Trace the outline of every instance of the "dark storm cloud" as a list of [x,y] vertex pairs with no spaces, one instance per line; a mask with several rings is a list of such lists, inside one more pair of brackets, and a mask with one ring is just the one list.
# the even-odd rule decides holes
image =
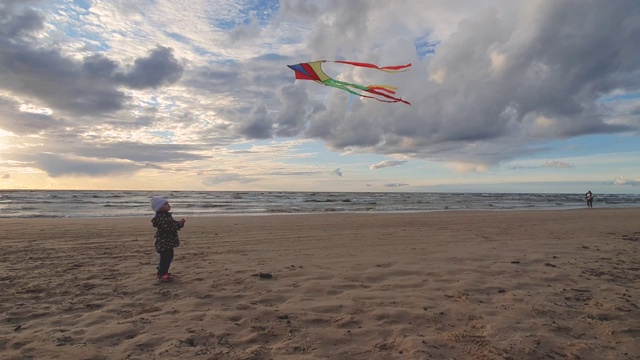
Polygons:
[[101,54],[97,54],[84,58],[82,65],[82,69],[88,76],[94,80],[108,80],[112,77],[114,73],[118,68],[118,64],[114,61],[107,58]]
[[[365,100],[357,99],[352,112],[344,112],[344,106],[327,106],[326,110],[311,116],[306,133],[307,137],[323,139],[332,148],[364,147],[381,154],[406,153],[421,158],[467,161],[491,164],[534,150],[538,142],[590,134],[638,131],[638,126],[609,123],[605,118],[611,114],[597,101],[602,95],[616,91],[640,92],[640,4],[633,0],[618,0],[611,2],[566,0],[519,3],[495,2],[500,5],[461,21],[453,34],[437,46],[434,55],[423,61],[416,61],[408,74],[395,74],[386,79],[402,84],[399,89],[414,106],[408,107],[372,103],[363,108],[357,104]],[[319,32],[313,40],[329,51],[337,52],[345,42],[331,39],[336,28]],[[352,2],[344,2],[345,9],[332,20],[334,24],[343,24],[352,16]],[[366,30],[366,24],[356,22],[346,27],[352,32]]]
[[219,113],[224,119],[233,123],[233,129],[237,134],[249,139],[264,139],[276,136],[295,136],[300,134],[304,129],[307,119],[305,115],[307,111],[304,106],[307,102],[307,96],[305,92],[294,86],[294,73],[285,66],[294,61],[290,58],[275,54],[267,54],[240,62],[232,62],[199,67],[186,73],[181,83],[193,92],[226,95],[233,98],[232,102],[219,105],[211,104],[214,108],[218,106]]
[[43,28],[42,16],[33,10],[4,5],[0,10],[0,67],[0,87],[25,99],[74,115],[97,115],[110,113],[123,109],[128,99],[118,87],[125,86],[133,89],[154,88],[173,84],[181,78],[183,69],[170,48],[158,46],[146,56],[135,59],[132,66],[126,68],[101,54],[87,57],[81,61],[66,56],[57,49],[44,47],[32,38],[25,36]]
[[180,163],[187,161],[204,159],[205,157],[192,153],[199,148],[186,145],[160,144],[154,145],[126,142],[121,142],[109,144],[94,144],[85,142],[79,137],[69,134],[50,134],[46,144],[31,148],[29,154],[19,154],[14,156],[14,160],[28,163],[33,167],[44,171],[53,177],[60,176],[75,175],[98,176],[117,173],[133,173],[144,168],[161,168],[163,164]]
[[299,135],[305,129],[307,117],[305,106],[301,106],[301,104],[305,104],[309,102],[307,94],[298,87],[294,85],[285,85],[280,90],[280,98],[282,105],[274,120],[276,126],[274,132],[276,136],[280,136],[291,137]]
[[148,144],[129,142],[118,142],[116,143],[102,144],[97,146],[89,144],[85,144],[74,148],[74,153],[82,156],[100,158],[106,157],[110,158],[130,160],[136,162],[150,162],[167,163],[188,161],[205,159],[205,157],[192,152],[203,149],[194,146],[173,144]]
[[131,67],[125,71],[119,69],[119,65],[114,61],[107,58],[103,55],[99,54],[91,56],[85,58],[82,64],[82,70],[91,80],[105,80],[111,82],[115,85],[121,84],[133,89],[155,88],[173,84],[181,78],[183,71],[183,67],[173,54],[173,50],[162,46],[158,46],[150,51],[147,57],[141,57],[136,59]]
[[209,147],[196,145],[178,144],[148,144],[122,141],[106,143],[101,143],[97,140],[85,135],[81,136],[75,133],[69,133],[61,131],[47,133],[47,142],[37,147],[32,148],[33,153],[71,154],[78,157],[111,160],[115,159],[132,161],[139,164],[154,163],[177,163],[187,161],[206,159],[206,157],[194,153],[203,150]]
[[294,82],[293,73],[285,66],[293,59],[275,54],[268,54],[242,61],[236,61],[221,63],[216,63],[191,69],[184,77],[181,83],[198,91],[206,91],[210,93],[225,94],[231,94],[239,100],[236,104],[241,104],[245,101],[252,104],[258,99],[268,102],[276,98],[275,92],[281,85]]
[[13,5],[23,3],[20,1],[5,1],[4,4],[0,4],[0,38],[10,39],[22,36],[43,28],[43,23],[37,12],[30,8],[26,8],[16,13]]
[[191,91],[197,92],[206,91],[213,94],[219,94],[233,97],[234,101],[223,105],[219,105],[219,113],[224,119],[233,123],[233,131],[240,136],[251,139],[266,139],[275,136],[296,136],[302,132],[306,123],[304,104],[307,95],[285,84],[294,84],[294,74],[285,66],[292,59],[276,54],[267,54],[240,62],[232,62],[204,67],[200,67],[186,74],[182,84],[191,87]]
[[214,66],[201,67],[192,69],[186,74],[183,82],[185,85],[198,91],[206,91],[210,93],[227,93],[232,91],[237,88],[238,79],[241,77],[240,72],[241,68],[238,64],[234,63],[232,64],[217,64]]
[[243,116],[240,122],[237,126],[238,132],[245,137],[253,139],[264,139],[272,137],[272,122],[269,117],[266,107],[263,103],[260,103],[255,105],[248,116]]
[[84,72],[80,63],[62,56],[57,50],[47,50],[24,48],[16,46],[4,46],[0,51],[0,87],[34,100],[42,101],[47,106],[79,115],[86,114],[101,114],[122,109],[126,100],[124,93],[116,89],[114,85],[97,79],[90,73]]
[[321,138],[326,139],[331,148],[340,149],[351,146],[371,147],[380,143],[380,137],[384,134],[383,126],[379,121],[392,121],[389,119],[380,117],[380,115],[366,116],[354,116],[350,113],[348,117],[345,111],[346,103],[341,106],[337,104],[327,107],[325,111],[317,114],[311,121],[306,132],[307,136],[314,138]]
[[163,86],[174,84],[182,77],[183,67],[173,55],[173,50],[169,48],[158,46],[148,54],[150,56],[136,59],[130,70],[123,74],[116,76],[117,80],[133,89],[157,88]]
[[[287,33],[287,46],[268,46],[299,57],[301,45],[294,40],[308,35],[308,52],[303,58],[269,54],[247,59],[244,47],[232,50],[243,60],[224,58],[226,51],[191,54],[199,67],[186,67],[169,48],[150,44],[148,54],[130,54],[133,59],[124,64],[106,52],[77,59],[34,36],[46,30],[43,16],[14,0],[0,2],[0,91],[21,100],[22,104],[53,108],[55,116],[21,112],[19,103],[0,99],[0,127],[19,135],[47,133],[46,145],[33,153],[69,154],[54,173],[69,173],[69,161],[93,159],[131,168],[149,165],[202,159],[191,152],[212,149],[184,146],[119,143],[100,145],[102,134],[94,129],[96,123],[119,130],[140,128],[156,122],[154,110],[163,115],[170,109],[172,123],[181,127],[193,120],[208,124],[188,136],[220,147],[240,138],[265,139],[276,137],[302,137],[324,140],[330,149],[341,150],[359,147],[380,154],[398,154],[438,161],[459,161],[490,164],[545,148],[539,144],[580,135],[639,130],[638,109],[627,109],[624,121],[612,122],[622,107],[608,108],[597,99],[606,94],[640,91],[640,4],[633,0],[574,0],[525,2],[497,1],[491,11],[477,12],[459,22],[456,32],[444,39],[433,39],[428,25],[386,26],[372,22],[381,17],[380,8],[395,6],[385,1],[280,1],[281,14],[303,20],[300,29],[314,28],[310,34]],[[390,56],[415,63],[409,73],[380,75],[382,83],[399,86],[398,94],[414,105],[378,103],[310,82],[295,81],[293,72],[285,65],[323,58],[367,61],[388,60]],[[176,101],[165,108],[134,104],[125,89],[157,89],[180,81],[180,89],[170,94],[157,92],[160,103]],[[351,70],[345,67],[327,74],[348,81],[362,80],[374,72]],[[421,44],[437,44],[432,55],[419,60],[414,44],[418,38]],[[386,32],[408,33],[406,40]],[[130,6],[119,0],[116,5],[123,9]],[[107,33],[102,39],[107,42],[113,40]],[[290,30],[273,26],[272,31]],[[257,52],[271,51],[256,46]],[[410,1],[401,5],[419,6]]]
[[56,50],[33,49],[5,44],[0,50],[0,88],[43,102],[49,107],[78,115],[103,114],[123,109],[128,99],[122,91],[118,90],[118,85],[126,85],[135,88],[165,86],[178,80],[182,70],[169,50],[153,50],[149,57],[136,59],[137,64],[148,63],[155,72],[141,70],[135,66],[129,73],[114,73],[118,67],[116,63],[102,56],[91,56],[80,62],[66,57]]
[[16,135],[30,135],[48,131],[70,125],[67,122],[49,115],[26,112],[20,111],[18,103],[0,96],[0,129],[11,132]]
[[41,153],[37,154],[20,155],[22,161],[29,163],[33,167],[40,169],[52,177],[57,177],[70,175],[91,176],[101,176],[115,174],[122,174],[133,173],[139,169],[138,165],[128,162],[84,158],[48,153]]

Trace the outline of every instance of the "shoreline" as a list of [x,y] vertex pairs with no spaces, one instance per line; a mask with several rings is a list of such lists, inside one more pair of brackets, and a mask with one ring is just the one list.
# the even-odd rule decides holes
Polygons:
[[[177,274],[173,283],[159,283],[154,280],[157,255],[153,249],[151,217],[90,219],[84,218],[0,219],[4,231],[0,264],[0,350],[7,359],[38,358],[85,359],[89,358],[282,359],[420,359],[425,358],[492,359],[536,359],[540,358],[625,359],[640,354],[640,260],[637,256],[640,250],[640,208],[586,208],[575,211],[523,211],[463,210],[409,213],[351,213],[291,214],[300,216],[191,216],[180,233],[182,244],[176,250],[171,272]],[[260,279],[259,273],[272,273],[272,279]]]
[[[444,212],[448,213],[487,212],[525,212],[529,211],[533,212],[556,211],[576,211],[585,210],[590,211],[629,210],[640,209],[640,206],[626,206],[624,207],[599,207],[590,209],[585,207],[561,208],[521,208],[505,209],[501,208],[491,209],[449,209],[427,210],[404,210],[382,211],[358,211],[352,210],[338,211],[298,212],[248,212],[244,213],[240,212],[232,213],[210,214],[193,214],[181,215],[180,210],[171,212],[174,216],[195,218],[240,217],[245,216],[250,217],[273,216],[302,216],[325,215],[371,215],[380,214],[384,215],[401,214],[410,214],[437,213]],[[71,220],[76,219],[98,220],[104,219],[152,218],[155,215],[151,213],[147,215],[113,216],[44,216],[22,217],[4,217],[0,216],[0,222],[7,220],[28,220],[51,219]]]

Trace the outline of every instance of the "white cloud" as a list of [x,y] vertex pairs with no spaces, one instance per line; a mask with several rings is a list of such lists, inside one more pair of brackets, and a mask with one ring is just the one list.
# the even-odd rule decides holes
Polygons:
[[556,160],[549,160],[545,162],[544,167],[555,168],[569,168],[574,166],[568,163]]
[[636,186],[640,186],[640,179],[628,180],[621,176],[617,177],[616,177],[613,182],[614,185],[623,185]]
[[373,164],[368,167],[372,170],[380,169],[381,168],[398,166],[403,164],[407,162],[406,161],[396,160],[384,160],[377,164]]
[[[88,159],[120,166],[127,161],[127,173],[137,172],[151,161],[166,169],[187,169],[211,175],[207,185],[223,182],[258,183],[265,179],[249,167],[231,173],[239,177],[217,177],[206,171],[215,160],[231,167],[257,160],[266,167],[263,172],[285,176],[298,166],[302,172],[326,172],[321,166],[287,160],[318,156],[293,146],[280,148],[284,141],[320,141],[331,151],[354,155],[370,154],[448,164],[448,169],[477,175],[495,170],[499,164],[549,149],[545,144],[590,135],[624,134],[637,137],[640,126],[640,48],[638,41],[640,7],[635,0],[620,0],[613,5],[596,0],[536,1],[522,3],[503,0],[469,1],[426,0],[422,1],[306,1],[192,0],[92,1],[87,10],[72,1],[31,1],[32,11],[11,1],[0,12],[0,129],[20,138],[3,141],[3,157],[8,161],[22,161],[27,154],[61,153],[57,170],[41,161],[32,161],[32,166],[51,174],[84,167]],[[397,95],[411,101],[413,105],[384,104],[311,82],[296,81],[286,65],[321,59],[343,59],[389,65],[414,63],[409,73],[392,74],[337,64],[327,65],[326,72],[340,80],[362,84],[398,85]],[[405,161],[389,160],[367,165],[371,170],[402,165]],[[551,160],[536,167],[571,168],[573,163]],[[240,144],[263,144],[240,153]]]
[[510,165],[509,168],[515,170],[519,169],[530,169],[549,168],[564,169],[568,168],[572,168],[575,166],[564,161],[556,160],[546,160],[543,164],[537,165],[516,165],[518,164]]
[[384,187],[389,187],[391,188],[396,187],[402,187],[409,186],[409,184],[405,183],[388,183],[384,184]]

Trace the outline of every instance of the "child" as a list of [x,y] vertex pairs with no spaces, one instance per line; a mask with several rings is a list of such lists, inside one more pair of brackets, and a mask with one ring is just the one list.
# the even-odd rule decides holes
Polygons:
[[590,190],[586,193],[585,197],[587,204],[588,207],[591,208],[592,208],[593,200],[593,195],[591,191]]
[[155,236],[155,249],[160,255],[160,260],[157,275],[157,279],[161,281],[168,281],[172,279],[169,269],[173,258],[174,253],[173,248],[178,247],[180,243],[178,235],[178,231],[183,227],[186,221],[186,217],[178,221],[174,220],[169,210],[171,209],[169,202],[165,199],[161,197],[153,197],[151,203],[151,207],[156,213],[155,217],[151,220],[153,227],[157,229]]

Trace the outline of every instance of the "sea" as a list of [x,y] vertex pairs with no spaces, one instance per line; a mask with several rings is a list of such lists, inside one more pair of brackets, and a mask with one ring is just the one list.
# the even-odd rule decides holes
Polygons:
[[[0,190],[0,218],[88,218],[111,217],[137,217],[154,216],[149,203],[154,195],[169,199],[174,216],[266,215],[273,214],[346,213],[416,212],[462,210],[565,210],[585,208],[584,194],[504,193],[447,193],[383,192],[326,192],[196,191],[97,191]],[[640,194],[603,194],[595,196],[593,208],[619,208],[640,207]]]

